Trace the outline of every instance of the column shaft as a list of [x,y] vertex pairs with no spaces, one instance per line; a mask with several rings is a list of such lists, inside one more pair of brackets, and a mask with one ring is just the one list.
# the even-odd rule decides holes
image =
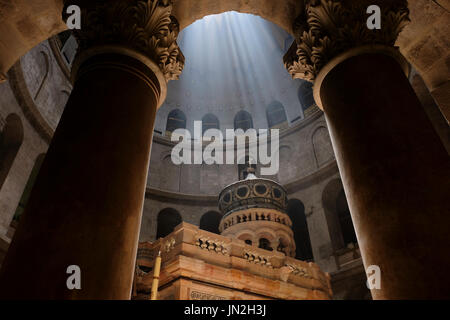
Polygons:
[[[119,54],[106,54],[91,58],[81,66],[78,77],[39,174],[28,204],[4,262],[0,275],[0,298],[73,299],[130,299],[131,290],[148,168],[151,141],[160,88],[155,75],[147,66],[135,59]],[[68,290],[66,285],[68,265],[78,265],[81,269],[81,290]]]
[[378,265],[381,269],[381,290],[373,289],[372,294],[375,299],[450,298],[450,256],[447,251],[450,246],[450,208],[449,204],[450,176],[450,161],[449,156],[433,128],[412,88],[396,60],[384,54],[364,54],[346,60],[335,67],[325,76],[320,88],[320,96],[326,116],[340,172],[354,223],[365,266]]

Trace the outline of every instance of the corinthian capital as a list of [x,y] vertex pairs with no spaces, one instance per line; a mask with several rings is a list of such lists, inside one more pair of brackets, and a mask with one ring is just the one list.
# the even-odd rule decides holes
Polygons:
[[[371,45],[377,45],[394,46],[399,34],[409,21],[409,12],[406,0],[305,0],[305,9],[294,23],[293,29],[296,40],[283,58],[286,67],[293,78],[301,78],[312,82],[324,66],[333,58],[349,50],[360,46]],[[367,20],[370,16],[367,12],[367,8],[372,5],[377,5],[381,10],[381,29],[370,30],[367,25]]]
[[179,31],[178,21],[171,15],[172,5],[171,0],[116,0],[112,1],[98,0],[66,0],[63,16],[67,16],[66,8],[71,5],[78,5],[81,10],[81,30],[73,30],[79,44],[78,53],[99,46],[120,46],[132,49],[146,56],[159,66],[167,81],[178,79],[183,69],[185,59],[176,41]]

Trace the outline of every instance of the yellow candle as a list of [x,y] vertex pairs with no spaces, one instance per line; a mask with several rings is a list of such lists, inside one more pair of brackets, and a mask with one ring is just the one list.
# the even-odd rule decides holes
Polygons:
[[154,270],[153,280],[152,284],[151,295],[151,300],[157,300],[157,296],[158,290],[159,280],[161,264],[161,251],[159,251],[155,261]]

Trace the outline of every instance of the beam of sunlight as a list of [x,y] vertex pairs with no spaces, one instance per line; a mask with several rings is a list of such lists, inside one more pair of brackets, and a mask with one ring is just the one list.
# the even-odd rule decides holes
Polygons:
[[213,113],[219,118],[221,129],[233,128],[233,118],[239,110],[246,110],[252,115],[255,129],[267,128],[266,107],[275,100],[281,102],[286,110],[288,121],[302,116],[301,106],[298,99],[298,88],[303,80],[292,80],[285,68],[282,59],[293,39],[287,32],[272,23],[254,15],[230,12],[207,16],[184,29],[180,34],[178,42],[186,58],[186,66],[179,80],[170,82],[168,97],[162,108],[165,115],[171,110],[178,108],[184,111],[188,116],[188,129],[194,120],[201,120],[206,113]]

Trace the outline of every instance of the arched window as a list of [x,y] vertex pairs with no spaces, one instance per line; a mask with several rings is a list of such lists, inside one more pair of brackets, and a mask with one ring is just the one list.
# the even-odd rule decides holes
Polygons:
[[269,240],[265,238],[261,238],[260,240],[259,238],[259,248],[266,250],[273,251],[273,249],[270,244],[270,241]]
[[218,119],[215,115],[211,114],[206,114],[202,119],[202,134],[204,134],[207,130],[212,129],[220,129],[220,124]]
[[78,48],[78,44],[71,30],[67,30],[58,34],[58,36],[60,43],[60,50],[65,62],[70,66],[72,63],[75,57]]
[[214,233],[219,234],[220,234],[219,229],[219,225],[222,217],[220,213],[213,211],[211,211],[206,213],[201,217],[200,224],[200,229]]
[[345,194],[342,183],[340,179],[333,179],[328,183],[324,189],[322,196],[323,207],[327,221],[328,228],[334,251],[338,251],[341,249],[345,248],[352,243],[357,243],[356,234],[353,225]]
[[279,128],[287,124],[287,119],[285,110],[282,104],[278,101],[275,101],[268,105],[266,109],[266,114],[269,128]]
[[349,244],[356,244],[357,242],[356,234],[354,228],[350,212],[345,194],[344,190],[341,190],[337,198],[336,203],[336,208],[337,212],[344,242],[345,246]]
[[21,120],[19,116],[15,114],[11,114],[6,118],[6,122],[3,129],[0,134],[0,190],[3,185],[7,177],[15,159],[18,152],[23,141],[23,128]]
[[296,258],[301,260],[308,261],[313,261],[313,256],[309,233],[305,212],[305,208],[303,204],[300,200],[294,199],[290,199],[288,202],[288,214],[292,222],[292,227],[294,234],[294,238],[296,245]]
[[162,238],[165,237],[171,233],[177,225],[178,226],[182,221],[182,220],[181,216],[178,211],[172,208],[166,208],[159,212],[157,219],[157,232],[156,239]]
[[253,121],[251,115],[247,112],[243,110],[237,113],[234,119],[234,130],[241,129],[244,131],[248,131],[246,130],[253,128]]
[[30,197],[31,193],[32,190],[41,167],[45,157],[45,154],[40,154],[36,159],[34,165],[30,174],[26,185],[13,218],[13,221],[19,221],[20,218],[22,214],[25,209]]
[[298,94],[299,101],[301,105],[303,111],[304,111],[310,107],[316,102],[314,102],[313,91],[313,84],[309,82],[305,81],[300,85],[299,89]]
[[166,130],[166,134],[169,135],[174,131],[177,129],[185,129],[186,127],[186,117],[183,111],[182,111],[178,109],[173,109],[169,114],[167,119]]

